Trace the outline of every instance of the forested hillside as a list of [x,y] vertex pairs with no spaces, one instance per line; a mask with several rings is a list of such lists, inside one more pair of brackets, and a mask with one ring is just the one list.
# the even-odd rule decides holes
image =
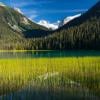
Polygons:
[[52,35],[47,36],[47,37],[34,40],[33,39],[32,45],[32,49],[51,49],[60,50],[64,49],[62,50],[73,49],[100,49],[100,2],[98,2],[95,6],[90,9],[80,17],[73,20],[59,29],[55,31]]

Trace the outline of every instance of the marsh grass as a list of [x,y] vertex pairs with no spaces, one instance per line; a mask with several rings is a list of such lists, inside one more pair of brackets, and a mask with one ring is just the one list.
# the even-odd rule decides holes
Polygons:
[[[57,94],[61,94],[64,99],[66,100],[67,99],[63,96],[69,93],[77,96],[77,94],[85,96],[84,95],[82,91],[89,91],[90,94],[94,94],[96,96],[100,97],[100,57],[67,57],[65,58],[26,58],[20,59],[22,58],[6,59],[0,59],[0,95],[5,95],[26,89],[32,91],[36,89],[36,90],[39,95],[40,92],[42,97],[42,93],[47,94],[53,93],[53,97],[55,94],[55,99],[57,96]],[[50,99],[45,99],[48,100]]]

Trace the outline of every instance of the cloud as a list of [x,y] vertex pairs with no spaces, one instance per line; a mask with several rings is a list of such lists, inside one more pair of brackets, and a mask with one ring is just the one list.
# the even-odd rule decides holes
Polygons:
[[55,22],[57,23],[51,23],[48,21],[44,20],[40,20],[37,24],[41,25],[48,28],[48,29],[52,29],[53,30],[57,29],[60,22],[60,21]]

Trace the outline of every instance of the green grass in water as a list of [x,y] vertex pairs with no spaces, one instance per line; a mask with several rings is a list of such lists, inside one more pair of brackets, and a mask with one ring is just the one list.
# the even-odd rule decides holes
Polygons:
[[86,87],[84,88],[88,89],[98,95],[100,95],[100,57],[70,57],[66,58],[26,58],[20,59],[22,58],[8,59],[0,59],[0,95],[5,94],[19,90],[23,89],[30,86],[31,88],[35,86],[35,87],[48,88],[48,87],[57,89],[61,88],[61,89],[73,88],[72,86],[71,88],[71,84],[78,84],[82,86],[80,87]]

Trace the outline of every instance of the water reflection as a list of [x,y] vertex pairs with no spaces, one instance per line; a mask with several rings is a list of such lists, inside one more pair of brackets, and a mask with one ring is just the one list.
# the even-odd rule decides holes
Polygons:
[[26,51],[24,52],[0,52],[0,58],[32,58],[47,57],[83,57],[86,56],[84,57],[89,56],[97,56],[95,57],[100,56],[100,51]]

